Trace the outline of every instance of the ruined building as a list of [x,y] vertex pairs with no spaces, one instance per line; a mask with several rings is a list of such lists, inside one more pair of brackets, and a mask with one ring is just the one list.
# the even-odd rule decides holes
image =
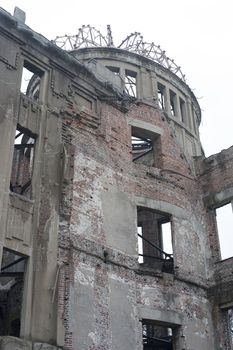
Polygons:
[[0,283],[0,350],[7,350],[130,350],[228,350],[232,349],[233,258],[221,259],[216,213],[217,208],[232,202],[233,196],[233,147],[205,159],[199,137],[201,111],[195,96],[187,84],[180,69],[158,45],[145,43],[138,33],[131,34],[118,47],[114,46],[110,28],[106,37],[90,26],[83,26],[75,36],[58,38],[51,42],[25,25],[23,11],[16,9],[13,17],[1,8],[0,13]]

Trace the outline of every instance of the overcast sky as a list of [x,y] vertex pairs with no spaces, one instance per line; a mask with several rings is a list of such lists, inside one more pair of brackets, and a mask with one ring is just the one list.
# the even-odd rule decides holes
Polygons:
[[12,14],[16,5],[26,12],[26,24],[49,39],[54,39],[57,35],[70,34],[77,34],[78,28],[85,24],[89,24],[100,30],[105,36],[107,23],[111,25],[115,45],[119,44],[126,36],[135,31],[140,32],[146,42],[153,42],[160,45],[166,52],[168,57],[174,59],[177,64],[181,66],[183,72],[186,76],[188,84],[198,99],[202,112],[202,122],[200,130],[202,144],[207,156],[227,148],[233,144],[233,52],[233,0],[218,0],[147,0],[141,1],[123,0],[112,1],[106,0],[90,1],[65,0],[67,1],[0,0],[0,6]]

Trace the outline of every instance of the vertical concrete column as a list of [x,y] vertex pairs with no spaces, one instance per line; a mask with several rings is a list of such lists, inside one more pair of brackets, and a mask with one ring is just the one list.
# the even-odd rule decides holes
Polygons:
[[[14,143],[16,126],[18,117],[19,101],[19,91],[21,76],[21,72],[20,65],[14,69],[8,69],[7,64],[1,61],[0,64],[1,77],[0,82],[0,88],[1,92],[0,97],[0,167],[1,174],[0,179],[0,265],[1,263],[1,252],[5,241],[6,225],[8,207],[9,191],[11,172],[13,153],[13,147]],[[10,42],[2,37],[1,44],[4,48],[11,49],[12,56],[17,55],[17,46],[12,47]]]
[[146,68],[141,67],[140,70],[140,75],[141,77],[139,87],[139,96],[140,98],[144,98],[150,101],[151,102],[153,102],[154,98],[154,92],[156,84],[156,83],[151,81],[151,72],[149,73]]
[[120,67],[119,69],[119,73],[121,80],[122,84],[122,88],[124,91],[125,85],[125,71],[124,67]]
[[3,248],[3,242],[0,242],[0,271],[1,269],[2,260]]
[[158,94],[157,83],[157,79],[156,74],[152,71],[150,71],[150,77],[151,89],[151,93],[152,99],[156,99],[154,100],[158,101]]
[[[42,172],[41,165],[43,162],[44,144],[44,140],[43,136],[45,131],[46,124],[46,111],[45,106],[47,98],[48,75],[46,71],[41,78],[40,87],[40,95],[39,97],[41,105],[41,111],[40,126],[36,140],[36,156],[34,160],[34,167],[33,171],[32,182],[34,205],[34,210],[33,231],[37,232],[38,216],[39,208],[40,206],[41,190]],[[33,250],[31,255],[28,259],[25,275],[24,287],[22,315],[21,332],[21,336],[25,338],[31,338],[33,334],[33,330],[32,313],[34,308],[34,304],[38,302],[38,304],[40,303],[39,299],[34,298],[33,289],[35,281],[35,277],[37,277],[37,272],[39,269],[34,267],[39,265],[36,260],[37,254],[39,254],[38,250],[37,239],[37,235],[33,235]],[[38,327],[38,335],[40,331]],[[49,308],[47,310],[49,313]]]
[[197,117],[194,107],[192,107],[192,111],[193,121],[194,129],[197,136],[199,137],[199,127],[197,119]]
[[48,79],[48,72],[44,72],[44,73],[41,78],[40,85],[40,94],[39,98],[45,105],[47,101],[47,95]]
[[186,133],[184,129],[182,127],[182,138],[183,146],[185,153],[187,152],[186,137]]
[[166,86],[165,85],[164,94],[165,110],[168,115],[171,115],[170,106],[170,97],[169,88]]
[[[59,205],[61,178],[61,121],[54,113],[49,113],[46,106],[48,102],[59,110],[61,100],[54,99],[48,85],[48,73],[45,72],[42,78],[40,88],[41,117],[40,128],[36,142],[36,161],[34,165],[34,173],[32,181],[33,185],[35,202],[34,207],[34,225],[33,246],[32,262],[29,266],[28,277],[29,284],[33,283],[31,289],[32,290],[31,309],[30,337],[41,342],[56,343],[57,335],[57,306],[54,298],[56,285],[58,243]],[[25,334],[28,335],[28,319],[25,322]],[[60,76],[55,76],[59,82]],[[63,79],[61,84],[67,84]],[[28,307],[26,313],[30,312]]]
[[6,228],[8,207],[9,191],[10,180],[11,174],[11,169],[13,154],[13,150],[14,140],[16,125],[16,120],[14,120],[13,113],[12,106],[6,106],[6,113],[3,117],[3,121],[0,128],[0,167],[1,171],[0,186],[0,245],[2,249],[5,241]]
[[[141,98],[139,99],[146,98],[148,96],[146,83],[148,86],[148,83],[146,82],[146,78],[144,77],[145,73],[145,68],[140,67],[139,73],[138,73],[136,78],[137,90],[137,98]],[[145,87],[144,85],[145,83]]]
[[175,92],[174,100],[174,104],[175,116],[177,119],[178,120],[181,122],[182,122],[181,112],[180,108],[179,97]]
[[175,110],[177,113],[177,115],[176,116],[179,121],[182,122],[182,117],[180,105],[180,99],[178,95],[176,93],[175,98]]
[[197,132],[198,137],[200,137],[199,127],[196,116],[195,116],[194,120],[195,118],[195,120]]
[[31,334],[33,339],[37,339],[44,342],[56,342],[57,320],[57,306],[53,299],[54,289],[56,286],[57,262],[58,242],[59,206],[61,179],[61,122],[56,116],[51,113],[44,111],[43,120],[44,118],[44,129],[41,130],[40,140],[40,157],[41,165],[39,169],[41,180],[39,191],[39,195],[40,209],[38,217],[37,231],[33,245],[34,282],[33,290],[32,315]]
[[33,260],[31,255],[27,260],[26,269],[24,276],[25,276],[24,282],[23,293],[23,298],[21,314],[21,322],[20,337],[30,339],[31,333],[31,323],[32,303],[32,299],[33,277]]
[[184,116],[185,122],[189,129],[192,129],[190,117],[189,119],[188,108],[188,107],[185,101],[184,108]]
[[186,107],[186,111],[187,115],[188,126],[189,126],[191,130],[195,132],[195,128],[193,124],[193,120],[192,109],[191,102],[190,98],[186,98],[186,104],[185,102]]

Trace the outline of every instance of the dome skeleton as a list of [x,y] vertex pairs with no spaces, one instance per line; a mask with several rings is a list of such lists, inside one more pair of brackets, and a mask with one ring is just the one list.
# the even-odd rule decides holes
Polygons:
[[58,36],[53,41],[56,45],[65,50],[69,51],[76,50],[81,48],[90,47],[114,47],[135,53],[142,56],[152,60],[153,61],[168,69],[173,73],[177,75],[183,82],[187,82],[185,76],[182,72],[180,67],[173,61],[175,60],[169,58],[159,45],[155,45],[154,42],[150,43],[144,41],[142,35],[138,32],[132,33],[123,40],[120,45],[116,47],[113,42],[112,34],[110,25],[107,26],[107,36],[102,35],[100,31],[89,25],[84,25],[78,30],[78,34],[74,35],[70,35]]

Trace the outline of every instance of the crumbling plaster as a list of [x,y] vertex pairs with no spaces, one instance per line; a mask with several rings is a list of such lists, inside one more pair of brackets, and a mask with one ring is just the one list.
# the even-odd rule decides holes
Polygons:
[[[232,302],[232,288],[233,278],[231,262],[219,262],[219,249],[215,217],[213,208],[232,199],[232,148],[207,159],[201,156],[199,136],[180,122],[174,120],[158,108],[154,84],[156,75],[149,62],[128,53],[109,51],[109,55],[116,55],[121,67],[133,67],[140,61],[153,71],[150,75],[142,66],[137,72],[143,72],[140,99],[126,99],[120,88],[116,90],[113,83],[107,84],[99,75],[98,67],[86,64],[84,54],[95,56],[93,51],[81,53],[75,52],[75,57],[62,50],[1,9],[0,14],[0,90],[0,158],[1,166],[0,193],[0,247],[18,252],[29,257],[24,284],[24,296],[22,304],[20,339],[13,337],[2,337],[0,341],[2,350],[21,349],[43,349],[120,350],[128,348],[142,350],[142,319],[146,318],[168,324],[176,329],[175,344],[176,350],[187,349],[223,350],[226,336],[224,332],[224,322],[219,305]],[[156,269],[139,266],[137,252],[137,205],[169,214],[171,218],[173,234],[174,274],[169,274]],[[37,135],[32,184],[32,199],[27,199],[9,191],[14,138],[17,123]],[[159,167],[132,162],[131,126],[135,126],[160,135],[161,143]],[[20,94],[20,83],[24,59],[43,71],[39,102]],[[191,99],[195,98],[188,87],[163,68],[158,67],[162,78]],[[192,152],[187,152],[187,135],[196,147],[195,155],[200,156],[193,161]],[[155,100],[147,102],[152,89],[155,93]],[[99,54],[103,65],[107,58]],[[148,76],[154,77],[147,86]],[[219,292],[224,284],[224,294]],[[105,74],[106,69],[101,69],[101,75]]]

